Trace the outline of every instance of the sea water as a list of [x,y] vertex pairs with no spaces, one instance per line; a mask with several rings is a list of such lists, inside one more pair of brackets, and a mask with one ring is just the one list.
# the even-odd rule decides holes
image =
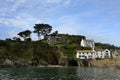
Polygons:
[[0,68],[0,80],[120,80],[120,69],[114,68],[95,68],[79,67],[48,67],[32,68],[25,67],[23,68]]

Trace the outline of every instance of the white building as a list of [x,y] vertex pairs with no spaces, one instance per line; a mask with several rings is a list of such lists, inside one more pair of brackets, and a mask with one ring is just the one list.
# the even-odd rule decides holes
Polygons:
[[95,42],[92,40],[88,40],[82,39],[80,45],[83,47],[90,47],[93,49],[91,50],[81,50],[77,51],[76,58],[85,59],[93,58],[92,59],[98,58],[102,59],[106,58],[110,58],[114,55],[113,54],[110,50],[107,49],[103,50],[98,49],[100,50],[94,50],[95,46]]
[[107,49],[103,50],[100,50],[96,51],[96,58],[111,58],[112,56],[111,51]]
[[91,50],[78,50],[76,54],[76,58],[83,59],[95,59],[96,57],[95,53],[97,53],[95,51]]
[[88,40],[82,39],[80,45],[83,47],[91,47],[92,49],[93,51],[95,47],[95,42],[92,40]]
[[102,59],[107,58],[111,58],[112,57],[111,52],[110,50],[106,49],[104,50],[100,50],[96,51],[90,50],[80,50],[76,51],[76,58],[83,59],[93,59],[98,58]]

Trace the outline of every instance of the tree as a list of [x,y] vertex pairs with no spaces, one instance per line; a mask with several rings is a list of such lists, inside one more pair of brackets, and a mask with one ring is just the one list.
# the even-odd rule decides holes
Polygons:
[[58,31],[54,31],[56,32],[51,33],[50,36],[58,36]]
[[27,31],[24,31],[25,34],[29,39],[32,32],[30,30],[25,30]]
[[21,41],[20,38],[17,37],[13,37],[13,40],[16,41]]
[[39,40],[41,39],[41,35],[45,36],[44,37],[50,33],[52,29],[52,28],[53,27],[48,24],[35,24],[34,29],[36,29],[32,32],[37,33],[38,37],[38,41]]
[[18,37],[13,37],[13,40],[16,41]]
[[32,32],[30,30],[26,30],[21,32],[20,32],[16,35],[18,35],[24,39],[24,42],[28,37],[29,39]]

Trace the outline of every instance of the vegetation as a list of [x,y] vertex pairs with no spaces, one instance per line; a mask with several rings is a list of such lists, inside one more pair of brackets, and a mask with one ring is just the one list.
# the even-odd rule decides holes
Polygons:
[[48,24],[35,24],[34,29],[36,29],[32,32],[37,33],[38,37],[38,41],[39,40],[41,39],[41,35],[44,35],[44,37],[50,33],[52,29],[52,28],[53,27]]
[[[22,31],[18,33],[19,36],[25,40],[23,41],[17,37],[13,37],[13,41],[12,39],[0,40],[0,60],[7,58],[9,58],[14,61],[18,60],[19,59],[27,60],[28,61],[32,61],[32,63],[37,64],[59,64],[59,58],[62,56],[59,56],[61,53],[62,52],[64,56],[68,57],[69,61],[71,60],[74,61],[74,57],[77,49],[78,50],[92,49],[88,47],[87,48],[79,46],[82,39],[85,39],[85,36],[79,35],[60,34],[56,31],[50,34],[52,28],[53,27],[48,24],[35,24],[34,29],[36,29],[32,32],[37,33],[38,37],[38,41],[32,41],[30,37],[32,31],[28,30]],[[40,38],[43,34],[44,38],[47,36],[58,36],[65,39],[65,42],[63,43],[53,44],[55,45],[48,44],[48,43],[46,39],[42,39]],[[104,48],[113,49],[119,48],[112,45],[108,44],[96,43],[96,47],[99,48],[106,49]]]
[[[16,35],[18,35],[24,39],[24,42],[28,37],[29,39],[32,32],[30,30],[26,30],[21,32],[20,32]],[[14,39],[16,38],[15,36]]]
[[112,50],[119,49],[119,48],[113,45],[100,43],[95,43],[96,48],[109,49],[111,50],[112,48]]

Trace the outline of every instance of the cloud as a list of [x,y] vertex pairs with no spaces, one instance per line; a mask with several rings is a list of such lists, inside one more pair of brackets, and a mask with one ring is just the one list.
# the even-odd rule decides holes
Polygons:
[[22,13],[17,16],[14,17],[16,18],[0,18],[0,23],[3,24],[4,24],[10,27],[18,27],[24,29],[31,29],[31,27],[30,26],[39,21],[40,22],[42,21],[37,19],[36,19],[29,15],[24,13]]
[[45,4],[58,3],[62,2],[62,0],[38,0],[41,2]]
[[41,3],[46,4],[58,4],[65,3],[66,5],[70,3],[72,0],[39,0]]
[[25,13],[22,13],[18,15],[13,18],[0,18],[0,24],[4,24],[6,27],[10,27],[11,31],[10,29],[9,32],[6,33],[10,36],[8,37],[12,37],[17,36],[17,33],[21,31],[25,30],[29,29],[27,30],[32,30],[33,32],[33,28],[34,24],[40,22],[38,23],[43,22],[39,19],[37,19]]
[[[113,42],[113,40],[116,42],[120,39],[116,38],[115,34],[118,34],[120,33],[115,33],[116,31],[117,30],[119,30],[119,25],[120,25],[119,23],[120,19],[118,18],[120,11],[119,12],[120,7],[119,5],[120,1],[118,0],[112,1],[114,0],[0,0],[0,26],[4,25],[3,24],[8,28],[8,27],[11,28],[7,34],[11,36],[15,36],[14,34],[19,31],[22,30],[28,29],[32,30],[35,23],[47,23],[53,26],[53,31],[57,30],[61,33],[78,34],[87,36],[88,38],[92,38],[96,40],[97,41]],[[34,33],[33,37],[35,38],[36,35]],[[4,29],[7,29],[2,27],[4,31]],[[110,29],[114,29],[116,30],[112,30]],[[111,38],[115,37],[114,38],[114,39]],[[117,29],[116,29],[115,28],[117,27]]]
[[20,6],[23,6],[26,1],[27,0],[4,0],[6,1],[1,1],[0,10],[0,12],[5,13],[10,12],[17,11]]

